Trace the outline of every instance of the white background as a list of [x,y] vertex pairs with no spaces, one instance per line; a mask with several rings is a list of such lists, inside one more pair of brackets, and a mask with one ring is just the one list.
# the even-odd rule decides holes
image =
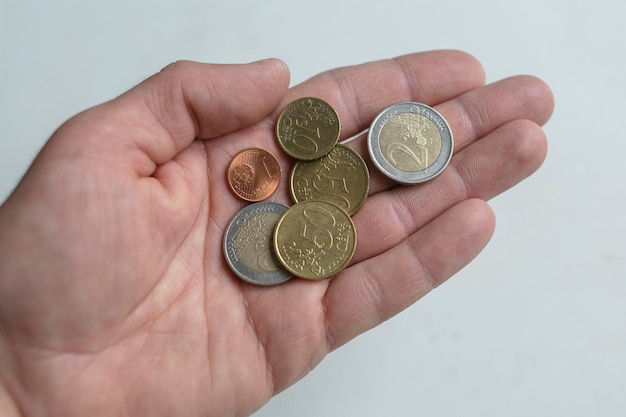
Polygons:
[[469,51],[483,62],[490,82],[519,72],[537,75],[553,86],[557,110],[546,128],[550,143],[548,159],[537,174],[492,202],[498,219],[496,234],[486,250],[465,270],[405,312],[330,355],[311,375],[274,399],[255,416],[567,416],[626,416],[626,194],[624,166],[626,105],[626,12],[623,1],[535,0],[520,1],[410,0],[345,2],[321,0],[300,3],[294,0],[248,1],[200,1],[110,0],[105,2],[0,0],[0,202],[8,195],[44,142],[58,125],[78,111],[114,97],[174,60],[185,59],[222,63],[247,62],[271,56],[283,59],[290,67],[294,84],[326,69],[430,49],[451,48]]

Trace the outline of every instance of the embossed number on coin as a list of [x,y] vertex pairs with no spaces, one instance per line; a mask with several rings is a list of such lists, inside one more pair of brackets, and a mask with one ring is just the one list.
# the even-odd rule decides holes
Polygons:
[[322,200],[335,204],[351,215],[355,214],[363,204],[367,196],[369,188],[369,174],[367,166],[364,161],[358,153],[344,145],[336,145],[328,154],[321,158],[313,161],[299,161],[294,164],[290,174],[290,189],[293,200],[297,203],[308,200]]
[[339,117],[335,110],[327,103],[321,99],[310,97],[305,97],[288,104],[281,113],[276,124],[276,133],[279,144],[288,155],[301,160],[311,160],[319,158],[328,153],[335,145],[339,139],[341,128]]
[[452,155],[453,147],[453,136],[448,124],[441,114],[429,106],[419,103],[406,102],[395,104],[387,108],[376,117],[372,123],[368,135],[368,149],[373,162],[380,171],[391,179],[401,183],[410,184],[423,182],[431,179],[440,174],[447,165]]
[[223,247],[226,260],[229,266],[237,276],[249,283],[266,286],[279,284],[290,279],[292,275],[283,268],[275,256],[272,242],[274,229],[278,219],[289,209],[285,205],[273,202],[259,202],[247,206],[238,212],[227,227],[224,237]]
[[275,156],[267,150],[255,148],[250,148],[242,151],[233,158],[228,170],[228,181],[231,188],[238,196],[245,200],[255,202],[263,200],[269,197],[276,189],[280,181],[281,175],[281,168]]
[[311,200],[293,205],[279,220],[274,231],[274,246],[276,255],[283,266],[294,275],[303,278],[314,280],[324,279],[336,274],[346,267],[353,255],[356,245],[356,234],[353,222],[346,212],[334,205],[323,201]]

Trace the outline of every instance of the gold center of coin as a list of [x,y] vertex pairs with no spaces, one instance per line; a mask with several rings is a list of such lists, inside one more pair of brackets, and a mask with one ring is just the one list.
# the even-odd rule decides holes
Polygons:
[[442,147],[442,141],[441,136],[435,124],[425,116],[412,113],[403,113],[390,118],[381,129],[379,143],[383,154],[390,164],[399,170],[411,172],[424,170],[434,163],[440,154]]
[[248,219],[243,225],[235,237],[235,244],[238,255],[242,263],[252,270],[259,272],[271,272],[279,270],[280,266],[273,253],[272,240],[273,229],[280,216],[278,213],[259,213]]

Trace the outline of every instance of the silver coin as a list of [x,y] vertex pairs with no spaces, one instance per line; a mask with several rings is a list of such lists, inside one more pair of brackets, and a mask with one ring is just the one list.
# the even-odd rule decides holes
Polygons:
[[258,285],[267,286],[280,284],[290,279],[292,275],[284,269],[274,254],[273,243],[273,234],[276,223],[288,207],[280,203],[264,201],[252,204],[245,207],[236,214],[227,227],[224,237],[223,248],[226,260],[229,266],[238,277],[247,282]]
[[432,179],[441,173],[448,164],[452,156],[453,148],[453,137],[451,129],[443,116],[434,109],[424,104],[412,102],[404,102],[392,105],[385,109],[373,120],[368,133],[368,150],[374,165],[386,176],[399,183],[408,184],[420,183]]

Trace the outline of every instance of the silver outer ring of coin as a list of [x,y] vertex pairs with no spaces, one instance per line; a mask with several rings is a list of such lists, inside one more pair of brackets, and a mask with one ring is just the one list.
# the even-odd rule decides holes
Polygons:
[[[234,241],[242,225],[241,221],[245,221],[261,213],[268,212],[277,214],[279,219],[289,207],[283,204],[268,201],[264,201],[248,205],[239,211],[233,218],[227,227],[224,235],[223,248],[225,258],[232,271],[240,278],[246,282],[261,286],[268,286],[277,285],[285,282],[293,277],[287,270],[283,268],[277,258],[276,263],[280,270],[268,272],[261,272],[251,269],[238,258],[234,245]],[[270,244],[269,250],[273,251],[273,244]]]
[[[447,166],[452,156],[454,144],[452,132],[449,125],[442,115],[434,109],[422,103],[410,102],[404,102],[391,105],[378,114],[371,124],[368,134],[368,148],[370,156],[374,164],[384,175],[397,182],[404,184],[415,184],[430,180],[440,174]],[[403,113],[410,113],[422,115],[435,124],[441,136],[442,144],[441,152],[433,164],[423,170],[410,172],[401,170],[391,165],[383,155],[380,146],[380,134],[385,123],[395,116]]]

